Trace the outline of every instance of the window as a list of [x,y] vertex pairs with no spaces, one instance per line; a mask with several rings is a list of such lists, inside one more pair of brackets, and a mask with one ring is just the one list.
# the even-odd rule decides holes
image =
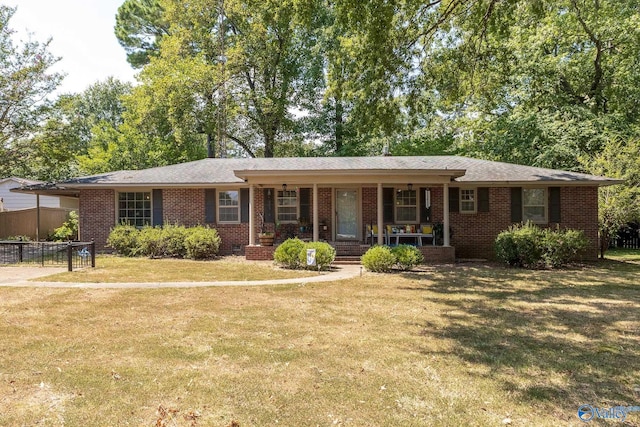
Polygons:
[[418,213],[417,204],[417,194],[416,190],[396,190],[395,218],[396,222],[417,222],[417,211]]
[[297,191],[293,190],[277,191],[277,221],[279,222],[290,223],[297,222],[298,214],[298,204]]
[[125,192],[119,193],[118,200],[118,222],[140,227],[151,224],[151,192]]
[[460,189],[460,213],[476,213],[476,189]]
[[547,223],[547,203],[546,190],[541,188],[528,189],[524,188],[523,191],[523,221],[525,222],[530,221],[536,223]]
[[239,191],[235,190],[231,191],[218,191],[218,222],[239,222],[240,217]]

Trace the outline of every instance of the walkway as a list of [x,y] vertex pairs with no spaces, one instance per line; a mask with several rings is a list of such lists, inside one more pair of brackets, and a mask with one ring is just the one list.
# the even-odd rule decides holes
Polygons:
[[322,272],[317,275],[299,278],[252,281],[229,281],[207,282],[177,282],[121,283],[78,283],[34,281],[29,280],[67,271],[63,268],[33,267],[6,267],[0,268],[0,287],[30,287],[53,288],[112,289],[145,288],[183,288],[225,286],[250,286],[296,284],[302,284],[335,281],[353,278],[361,275],[361,265],[339,265],[329,272]]

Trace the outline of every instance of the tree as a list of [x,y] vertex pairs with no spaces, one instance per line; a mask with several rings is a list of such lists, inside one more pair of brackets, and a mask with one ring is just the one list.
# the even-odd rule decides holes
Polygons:
[[24,140],[31,136],[36,130],[49,110],[50,104],[46,97],[56,89],[63,77],[60,73],[52,73],[49,68],[59,60],[47,52],[50,40],[43,43],[29,40],[20,46],[15,46],[11,36],[15,33],[9,26],[9,22],[16,9],[0,5],[0,176],[12,174],[23,161]]
[[116,15],[115,34],[120,44],[125,50],[127,54],[127,61],[135,68],[140,68],[149,63],[151,57],[158,54],[161,39],[169,33],[169,26],[164,17],[164,10],[158,0],[125,0],[123,4],[119,7]]
[[583,159],[588,169],[593,173],[620,179],[625,183],[599,188],[599,215],[600,241],[600,252],[602,259],[611,239],[627,223],[640,220],[640,134],[636,133],[635,137],[628,140],[616,138],[610,141],[602,152],[592,159]]

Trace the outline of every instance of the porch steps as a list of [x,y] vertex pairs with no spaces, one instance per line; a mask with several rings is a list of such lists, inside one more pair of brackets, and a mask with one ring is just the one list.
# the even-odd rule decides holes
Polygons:
[[354,256],[342,255],[340,256],[336,256],[336,257],[333,263],[335,265],[361,265],[360,256]]
[[354,242],[345,242],[340,241],[336,242],[329,242],[336,250],[336,256],[339,257],[358,257],[358,258],[366,252],[370,247],[370,245],[364,244],[358,241]]

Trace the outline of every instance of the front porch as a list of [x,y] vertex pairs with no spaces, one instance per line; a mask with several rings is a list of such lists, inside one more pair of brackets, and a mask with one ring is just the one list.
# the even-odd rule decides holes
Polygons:
[[[424,264],[439,263],[450,263],[455,261],[455,248],[451,246],[436,246],[428,245],[418,247],[424,255]],[[337,257],[361,257],[372,245],[359,242],[339,242],[329,242],[336,250]],[[273,260],[273,255],[278,245],[271,246],[249,245],[245,246],[245,256],[247,260]]]

